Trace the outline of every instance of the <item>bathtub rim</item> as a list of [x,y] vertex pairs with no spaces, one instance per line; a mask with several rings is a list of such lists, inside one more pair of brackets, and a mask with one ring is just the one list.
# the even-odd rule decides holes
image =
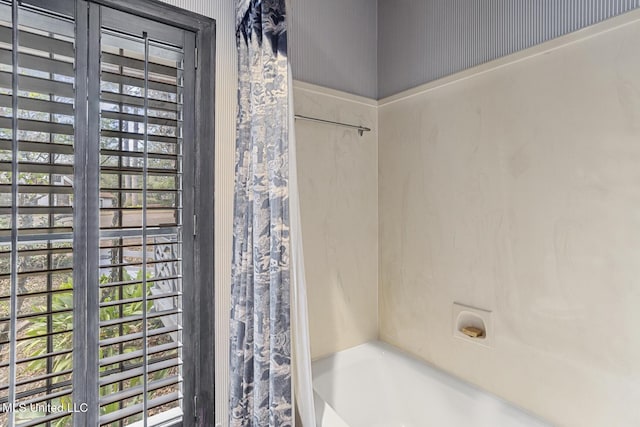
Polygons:
[[[312,372],[314,380],[316,376],[314,366],[318,362],[326,361],[337,356],[338,354],[359,348],[372,347],[375,351],[380,352],[384,355],[385,350],[393,356],[407,361],[411,364],[423,365],[435,373],[438,379],[443,377],[451,379],[456,383],[456,387],[465,387],[489,396],[502,404],[512,408],[526,416],[538,421],[542,424],[551,427],[557,426],[540,415],[533,412],[492,392],[485,389],[478,385],[444,369],[410,352],[385,341],[379,339],[365,342],[312,360]],[[316,395],[321,401],[340,417],[340,414],[316,392],[315,385],[315,380],[313,382],[313,391],[315,399]],[[347,423],[343,421],[346,427],[350,427]]]

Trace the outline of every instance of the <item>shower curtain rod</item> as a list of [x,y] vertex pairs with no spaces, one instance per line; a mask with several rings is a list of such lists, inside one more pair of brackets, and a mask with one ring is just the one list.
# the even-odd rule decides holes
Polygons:
[[368,132],[372,130],[370,128],[357,125],[348,124],[339,122],[321,119],[300,115],[293,116],[297,119],[315,122],[329,124],[355,129],[357,130],[359,135],[362,136],[364,132]]

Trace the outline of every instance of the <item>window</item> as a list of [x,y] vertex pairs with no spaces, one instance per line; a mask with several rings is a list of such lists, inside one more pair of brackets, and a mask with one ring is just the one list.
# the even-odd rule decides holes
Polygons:
[[0,0],[0,426],[162,426],[213,422],[213,282],[213,21],[160,3],[143,0],[119,1]]

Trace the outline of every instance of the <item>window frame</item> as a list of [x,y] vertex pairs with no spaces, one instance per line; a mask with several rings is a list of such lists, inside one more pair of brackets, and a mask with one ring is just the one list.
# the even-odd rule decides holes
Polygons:
[[185,78],[193,88],[194,102],[184,102],[185,131],[192,133],[183,139],[193,138],[194,149],[185,149],[183,161],[192,171],[184,181],[184,205],[193,207],[192,212],[184,211],[183,222],[185,253],[193,253],[192,268],[184,271],[183,282],[196,284],[183,287],[182,306],[192,308],[183,310],[183,417],[179,422],[164,425],[197,425],[210,426],[215,424],[214,409],[214,219],[215,53],[215,20],[154,0],[22,0],[21,4],[74,17],[76,26],[75,78],[74,217],[74,292],[73,400],[76,404],[87,403],[89,411],[74,413],[74,426],[99,425],[98,351],[85,351],[88,346],[97,344],[99,331],[98,288],[86,285],[99,282],[99,191],[100,169],[87,166],[99,164],[100,120],[89,119],[100,116],[100,62],[101,8],[105,7],[148,20],[194,33],[195,46],[184,45],[185,58],[189,55],[195,66]]

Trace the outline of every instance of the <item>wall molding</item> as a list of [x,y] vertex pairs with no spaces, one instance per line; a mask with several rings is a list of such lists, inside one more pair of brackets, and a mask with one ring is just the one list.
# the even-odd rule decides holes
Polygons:
[[421,85],[415,87],[378,100],[327,87],[298,80],[294,80],[293,85],[294,90],[301,90],[306,92],[319,94],[368,106],[381,107],[398,102],[469,79],[473,78],[525,61],[556,51],[632,24],[640,22],[640,9],[627,12],[623,14],[570,33],[496,59]]
[[[374,99],[365,97],[334,89],[333,89],[318,85],[297,80],[294,80],[293,85],[293,90],[301,90],[306,92],[318,94],[335,98],[346,101],[374,107],[378,107],[378,101]],[[294,105],[295,103],[295,97],[294,99]]]

